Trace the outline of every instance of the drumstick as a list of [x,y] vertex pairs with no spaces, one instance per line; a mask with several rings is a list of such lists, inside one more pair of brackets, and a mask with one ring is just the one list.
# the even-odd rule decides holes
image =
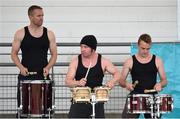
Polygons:
[[85,76],[84,80],[87,80],[87,77],[91,67],[91,61],[88,68],[88,69]]
[[44,73],[44,78],[46,81],[47,77]]
[[134,89],[135,87],[139,82],[136,80],[133,85]]
[[158,92],[154,89],[146,89],[145,88],[144,93],[147,93]]
[[37,72],[28,72],[28,75],[33,75],[37,74]]
[[46,72],[44,69],[43,72],[44,80],[46,80],[47,79]]

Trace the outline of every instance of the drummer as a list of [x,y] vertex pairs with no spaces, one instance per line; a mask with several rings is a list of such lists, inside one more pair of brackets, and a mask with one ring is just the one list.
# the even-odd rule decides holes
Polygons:
[[[166,86],[167,82],[165,70],[163,65],[163,61],[158,57],[153,54],[150,53],[150,50],[152,43],[150,35],[146,34],[142,34],[139,38],[138,43],[138,53],[127,59],[124,64],[121,74],[120,82],[119,82],[121,86],[125,88],[130,91],[130,95],[135,94],[143,94],[145,89],[147,89],[147,92],[151,93],[151,94],[159,92],[163,89],[162,88]],[[131,114],[127,113],[127,101],[126,103],[122,114],[122,118],[138,118],[139,116],[139,114]],[[131,73],[132,81],[132,83],[127,82],[126,79],[129,72]],[[152,118],[151,115],[152,114],[144,114],[145,118]],[[160,78],[160,82],[157,82],[157,73],[159,74]]]
[[[102,86],[103,78],[106,71],[111,74],[112,74],[113,78],[106,83],[106,87],[113,88],[115,84],[119,79],[120,78],[120,74],[118,70],[111,62],[111,61],[105,58],[100,54],[96,52],[97,42],[96,37],[93,35],[87,35],[82,38],[82,39],[80,43],[81,54],[74,58],[70,64],[65,81],[67,86],[71,88],[76,87],[87,86],[93,89],[94,88],[98,86]],[[68,117],[71,118],[88,118],[91,116],[92,112],[92,107],[90,103],[74,103],[72,102],[69,113]],[[99,118],[103,118],[105,117],[104,110],[104,104],[102,103],[96,103],[95,110],[95,117]]]
[[[37,5],[33,5],[29,7],[28,12],[30,23],[29,25],[16,31],[14,38],[14,40],[12,44],[11,57],[16,66],[20,69],[20,73],[18,77],[19,82],[21,80],[25,80],[29,79],[32,80],[36,80],[49,79],[49,71],[55,63],[57,58],[57,53],[56,42],[54,33],[50,30],[49,31],[46,27],[42,26],[43,22],[43,15],[44,17],[43,8]],[[20,63],[20,57],[19,59],[18,53],[21,48],[22,54],[22,59]],[[47,58],[48,53],[48,49],[50,49],[51,56],[49,62]],[[19,89],[18,90],[18,108],[20,105]],[[19,84],[18,82],[18,88]]]

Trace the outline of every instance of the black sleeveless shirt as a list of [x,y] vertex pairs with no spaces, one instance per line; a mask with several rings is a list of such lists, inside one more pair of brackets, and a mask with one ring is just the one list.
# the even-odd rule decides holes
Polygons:
[[21,62],[23,66],[24,66],[29,69],[27,70],[30,72],[42,72],[44,67],[48,64],[47,56],[49,45],[49,41],[47,33],[47,28],[43,27],[43,32],[42,36],[38,37],[33,37],[30,33],[27,26],[25,28],[24,26],[25,34],[25,35],[21,43],[21,46],[20,46],[22,53],[22,58]]
[[[94,67],[90,68],[89,73],[87,77],[87,82],[85,86],[87,86],[93,89],[93,88],[98,86],[102,86],[103,79],[104,75],[101,64],[101,56],[102,55],[98,54],[98,57],[96,65]],[[88,69],[89,68],[84,67],[82,63],[82,59],[80,54],[78,57],[78,65],[75,77],[75,80],[79,80],[85,77],[86,73]]]
[[137,79],[138,83],[135,88],[134,91],[135,92],[140,93],[144,93],[144,89],[153,89],[153,88],[156,83],[157,75],[157,70],[158,72],[155,62],[156,57],[154,54],[150,62],[143,64],[138,61],[135,56],[135,55],[132,56],[133,60],[133,66],[131,72],[131,73],[133,84]]

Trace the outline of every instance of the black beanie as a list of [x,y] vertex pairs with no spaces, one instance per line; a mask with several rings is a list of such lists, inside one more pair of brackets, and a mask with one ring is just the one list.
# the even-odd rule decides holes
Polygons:
[[95,50],[96,50],[97,45],[97,41],[94,35],[87,35],[83,37],[80,43],[80,44],[84,44]]

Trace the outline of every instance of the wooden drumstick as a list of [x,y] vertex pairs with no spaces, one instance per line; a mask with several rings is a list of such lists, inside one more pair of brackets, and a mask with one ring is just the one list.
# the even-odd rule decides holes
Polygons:
[[44,73],[44,78],[46,81],[47,77]]
[[33,75],[37,74],[37,72],[28,72],[28,75]]
[[44,78],[45,81],[47,78],[45,71],[43,74]]
[[154,89],[146,89],[145,88],[144,93],[147,93],[158,92]]
[[135,87],[139,82],[136,80],[133,85],[134,89]]
[[87,81],[87,77],[91,67],[91,61],[89,65],[89,66],[84,79],[85,80]]

